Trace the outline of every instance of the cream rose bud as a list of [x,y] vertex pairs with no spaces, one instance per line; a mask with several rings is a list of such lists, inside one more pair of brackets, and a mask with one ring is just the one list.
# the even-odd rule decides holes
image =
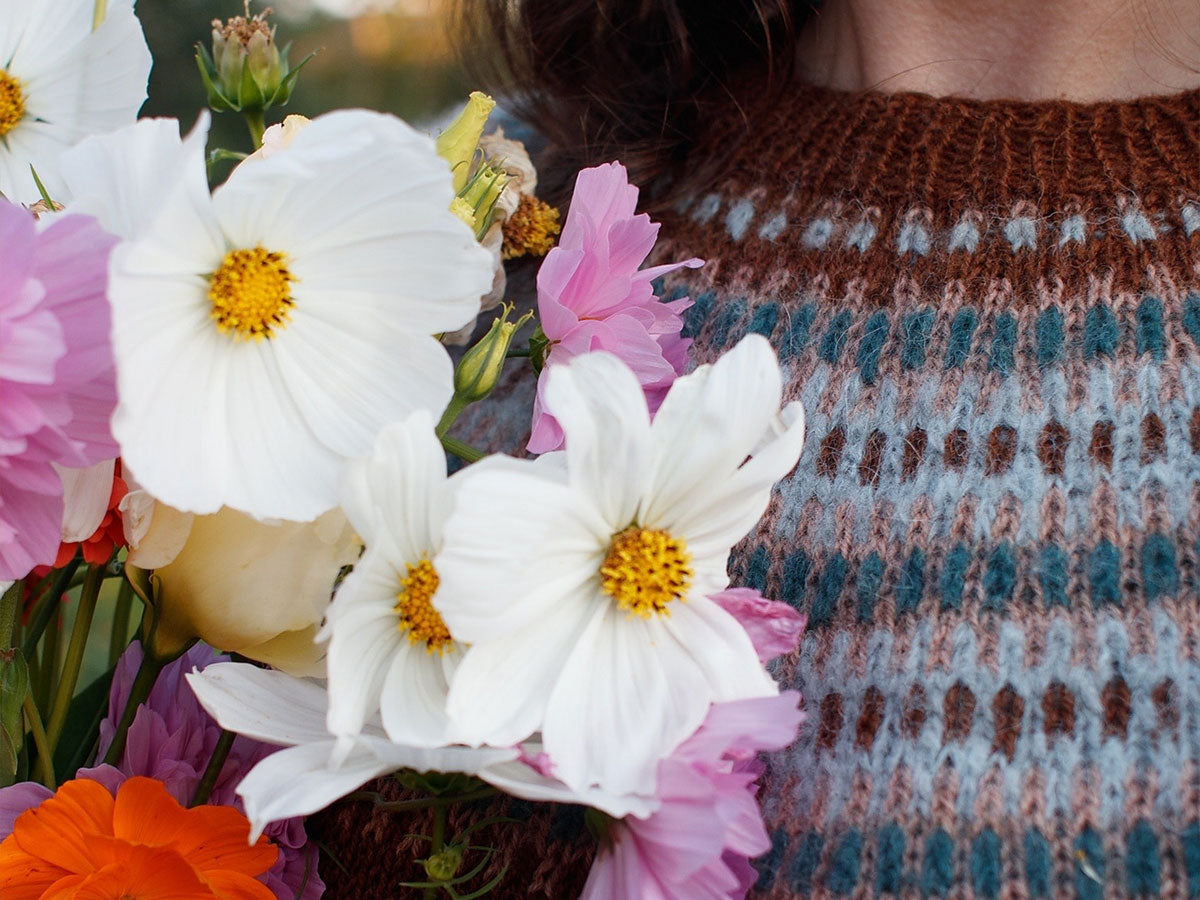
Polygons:
[[127,538],[132,539],[128,566],[155,570],[159,613],[154,635],[155,651],[168,655],[195,637],[223,651],[235,652],[299,676],[322,673],[324,649],[312,641],[327,608],[339,570],[358,559],[360,544],[342,512],[336,508],[312,522],[263,522],[227,507],[208,515],[189,515],[157,502],[148,510],[144,491],[122,506],[127,509]]

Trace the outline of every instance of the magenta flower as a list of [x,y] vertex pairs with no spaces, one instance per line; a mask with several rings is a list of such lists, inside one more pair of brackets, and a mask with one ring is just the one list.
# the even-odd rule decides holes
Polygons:
[[81,468],[119,455],[108,425],[116,399],[107,294],[108,257],[117,239],[103,231],[92,218],[70,215],[58,217],[46,228],[39,230],[33,216],[24,208],[0,199],[0,577],[0,582],[25,576],[34,566],[53,564],[59,548],[63,513],[63,486],[52,464]]
[[757,780],[764,768],[756,753],[780,748],[792,742],[803,715],[798,708],[800,697],[796,692],[714,705],[699,730],[658,766],[658,809],[645,819],[629,817],[614,823],[606,845],[598,852],[580,900],[614,900],[631,897],[679,900],[744,897],[757,875],[750,861],[771,847],[757,802]]
[[665,304],[653,293],[652,280],[682,267],[696,268],[704,264],[699,258],[638,270],[655,244],[660,226],[645,214],[634,215],[639,191],[628,182],[625,168],[616,162],[580,171],[558,246],[548,253],[538,272],[537,287],[540,325],[550,343],[535,402],[529,452],[542,453],[562,447],[563,433],[556,420],[545,411],[542,401],[547,369],[577,355],[600,349],[615,354],[633,370],[645,392],[651,413],[656,411],[672,382],[685,369],[690,339],[681,338],[681,313],[692,304],[686,297]]
[[[187,806],[206,768],[222,729],[203,710],[183,676],[188,672],[228,660],[200,642],[162,671],[147,701],[139,709],[128,733],[126,749],[117,768],[104,765],[79,770],[77,776],[99,781],[113,791],[127,778],[140,775],[159,779],[178,802]],[[274,822],[264,830],[279,849],[278,859],[265,878],[266,885],[282,900],[319,900],[325,887],[317,871],[318,849],[308,843],[301,817]],[[244,776],[256,763],[279,748],[238,735],[207,802],[244,809],[234,790]],[[102,757],[110,743],[143,654],[139,643],[132,643],[117,666],[110,692],[108,717],[102,722],[98,753]],[[37,806],[52,793],[39,784],[23,783],[0,790],[0,841],[11,832],[16,817],[26,809]]]
[[797,647],[807,621],[806,617],[787,604],[766,599],[757,590],[739,587],[727,589],[709,597],[737,620],[747,632],[760,660],[764,663],[780,655],[792,652]]

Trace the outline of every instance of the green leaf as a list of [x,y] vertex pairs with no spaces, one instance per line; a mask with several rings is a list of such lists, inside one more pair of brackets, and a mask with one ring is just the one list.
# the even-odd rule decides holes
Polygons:
[[0,651],[0,787],[13,784],[17,775],[20,752],[24,742],[24,722],[22,705],[29,688],[29,674],[24,656],[19,648]]
[[200,74],[205,87],[209,106],[217,112],[234,110],[235,108],[222,93],[217,85],[219,79],[213,61],[209,52],[202,44],[197,43],[195,57]]
[[[269,102],[270,105],[287,105],[300,72],[304,65],[314,57],[318,51],[314,51],[309,54],[294,67],[287,74],[282,80]],[[282,56],[286,65],[286,48]]]
[[107,712],[109,690],[115,670],[109,670],[76,694],[69,707],[63,730],[54,753],[54,765],[56,778],[59,783],[73,778],[78,769],[87,764],[98,739],[100,724]]

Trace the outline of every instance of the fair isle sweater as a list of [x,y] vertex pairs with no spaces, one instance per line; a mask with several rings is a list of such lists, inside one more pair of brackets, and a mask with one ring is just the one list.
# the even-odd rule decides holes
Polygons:
[[[808,614],[810,626],[799,651],[774,665],[780,684],[804,692],[808,716],[793,746],[770,757],[761,795],[772,848],[760,861],[755,897],[1123,898],[1200,896],[1200,94],[1097,104],[978,102],[915,95],[847,94],[805,87],[768,119],[728,136],[742,144],[723,177],[665,218],[658,254],[663,260],[700,255],[708,265],[671,280],[666,297],[692,296],[687,322],[697,363],[710,362],[751,331],[770,338],[786,371],[785,398],[803,401],[810,429],[799,465],[775,490],[767,515],[731,558],[730,576]],[[515,867],[499,896],[560,898],[579,890],[588,859],[569,813],[558,809],[507,852]],[[514,371],[502,388],[508,401],[485,403],[455,430],[462,439],[506,451],[525,444],[531,375]]]

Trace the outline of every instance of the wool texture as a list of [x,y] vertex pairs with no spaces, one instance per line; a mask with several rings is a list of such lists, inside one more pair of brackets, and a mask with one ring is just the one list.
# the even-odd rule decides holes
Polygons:
[[[666,215],[656,257],[704,257],[704,269],[676,273],[663,288],[664,299],[694,298],[685,317],[696,363],[711,362],[749,332],[768,336],[785,366],[785,398],[804,402],[809,436],[798,466],[777,486],[765,518],[732,556],[731,580],[794,605],[810,622],[800,649],[773,666],[780,684],[803,692],[808,716],[794,745],[769,757],[761,798],[773,847],[759,862],[754,897],[1124,898],[1200,896],[1200,92],[1106,103],[971,101],[910,94],[850,94],[804,87],[764,120],[728,135],[741,145],[721,179]],[[468,442],[511,452],[528,438],[533,381],[516,371],[453,432]],[[527,844],[503,848],[516,870],[539,865],[536,892],[519,876],[501,896],[567,896],[579,873],[546,867],[547,838],[531,826]]]

